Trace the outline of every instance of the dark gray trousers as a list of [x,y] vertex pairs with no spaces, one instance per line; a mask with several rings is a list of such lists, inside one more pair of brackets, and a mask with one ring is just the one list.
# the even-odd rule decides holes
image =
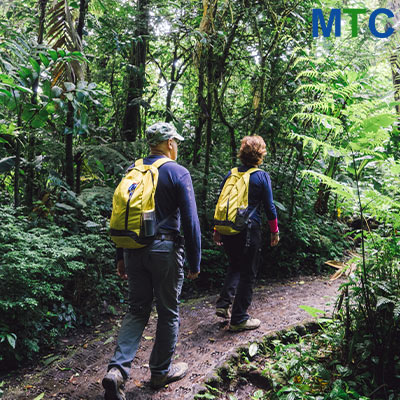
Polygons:
[[110,362],[108,368],[116,367],[120,369],[125,379],[129,377],[131,365],[137,351],[143,331],[148,321],[151,311],[154,296],[158,317],[155,341],[150,358],[149,364],[152,375],[163,375],[168,373],[178,337],[179,325],[179,312],[178,305],[184,277],[183,267],[184,261],[184,250],[182,246],[178,246],[172,241],[155,240],[152,244],[142,249],[132,250],[124,249],[124,258],[125,266],[128,277],[130,310],[124,318],[119,334],[115,353]]

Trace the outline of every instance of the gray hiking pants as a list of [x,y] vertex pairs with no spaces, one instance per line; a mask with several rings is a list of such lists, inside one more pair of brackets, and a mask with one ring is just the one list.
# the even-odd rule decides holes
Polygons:
[[152,307],[153,296],[155,300],[158,317],[155,341],[150,358],[149,364],[152,375],[163,375],[168,373],[178,337],[179,325],[179,317],[178,300],[182,287],[184,276],[183,268],[184,258],[184,251],[183,246],[177,246],[173,241],[165,240],[155,240],[152,244],[142,249],[130,250],[124,249],[124,259],[126,272],[128,276],[130,310],[124,318],[118,337],[116,350],[108,366],[108,370],[115,366],[120,369],[125,379],[129,377],[131,365],[137,351],[143,331],[148,321]]

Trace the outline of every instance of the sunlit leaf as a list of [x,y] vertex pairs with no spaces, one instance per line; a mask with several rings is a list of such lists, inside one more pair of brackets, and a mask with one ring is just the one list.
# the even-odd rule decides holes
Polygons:
[[252,357],[256,354],[257,354],[258,348],[258,344],[256,343],[252,343],[249,347],[249,356]]
[[39,74],[40,72],[40,66],[38,62],[32,57],[31,58],[30,56],[29,61],[33,68],[35,72]]

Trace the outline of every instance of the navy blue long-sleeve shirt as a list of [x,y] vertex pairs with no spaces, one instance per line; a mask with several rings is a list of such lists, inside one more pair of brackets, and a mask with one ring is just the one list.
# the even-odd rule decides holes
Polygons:
[[[248,201],[248,211],[250,213],[261,203],[265,210],[270,227],[271,232],[275,233],[278,229],[277,220],[277,214],[273,199],[272,189],[269,174],[265,171],[259,169],[258,171],[254,172],[250,175]],[[256,222],[261,225],[261,207],[258,207],[256,211],[251,215],[250,219]],[[254,167],[252,167],[242,165],[238,167],[238,172],[244,172]],[[221,191],[227,179],[231,174],[231,170],[230,172],[225,176],[219,190]]]
[[[200,271],[201,251],[201,235],[196,203],[191,177],[187,169],[175,162],[168,162],[159,167],[159,174],[157,186],[155,194],[155,203],[157,223],[164,221],[159,227],[159,231],[165,231],[180,232],[181,222],[185,239],[185,246],[188,263],[191,272],[195,273]],[[163,155],[150,155],[142,160],[146,166],[152,164],[157,160],[164,157]],[[118,249],[117,256],[118,260],[122,258],[122,251]],[[131,168],[135,165],[132,164]]]

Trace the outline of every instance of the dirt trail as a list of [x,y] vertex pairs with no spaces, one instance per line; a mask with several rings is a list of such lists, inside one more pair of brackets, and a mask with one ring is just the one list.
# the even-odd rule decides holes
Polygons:
[[[154,339],[156,323],[156,316],[152,316],[145,330],[140,347],[132,367],[131,376],[126,385],[127,400],[162,400],[166,399],[177,400],[191,399],[199,386],[214,369],[223,362],[234,349],[273,332],[309,321],[311,317],[298,306],[307,305],[328,311],[333,308],[334,299],[338,292],[340,281],[330,282],[327,278],[315,277],[301,277],[281,283],[273,283],[267,286],[260,286],[256,288],[250,314],[262,320],[260,328],[254,331],[231,333],[227,330],[228,324],[214,315],[215,295],[181,305],[181,326],[179,339],[175,354],[176,360],[188,362],[190,370],[185,378],[158,391],[151,390],[148,384],[150,376],[148,361]],[[8,388],[1,400],[32,400],[43,392],[43,399],[70,400],[86,399],[95,400],[103,400],[103,390],[100,383],[105,373],[107,363],[115,347],[116,329],[105,335],[101,335],[73,352],[62,361],[58,360],[24,378],[17,386]]]

